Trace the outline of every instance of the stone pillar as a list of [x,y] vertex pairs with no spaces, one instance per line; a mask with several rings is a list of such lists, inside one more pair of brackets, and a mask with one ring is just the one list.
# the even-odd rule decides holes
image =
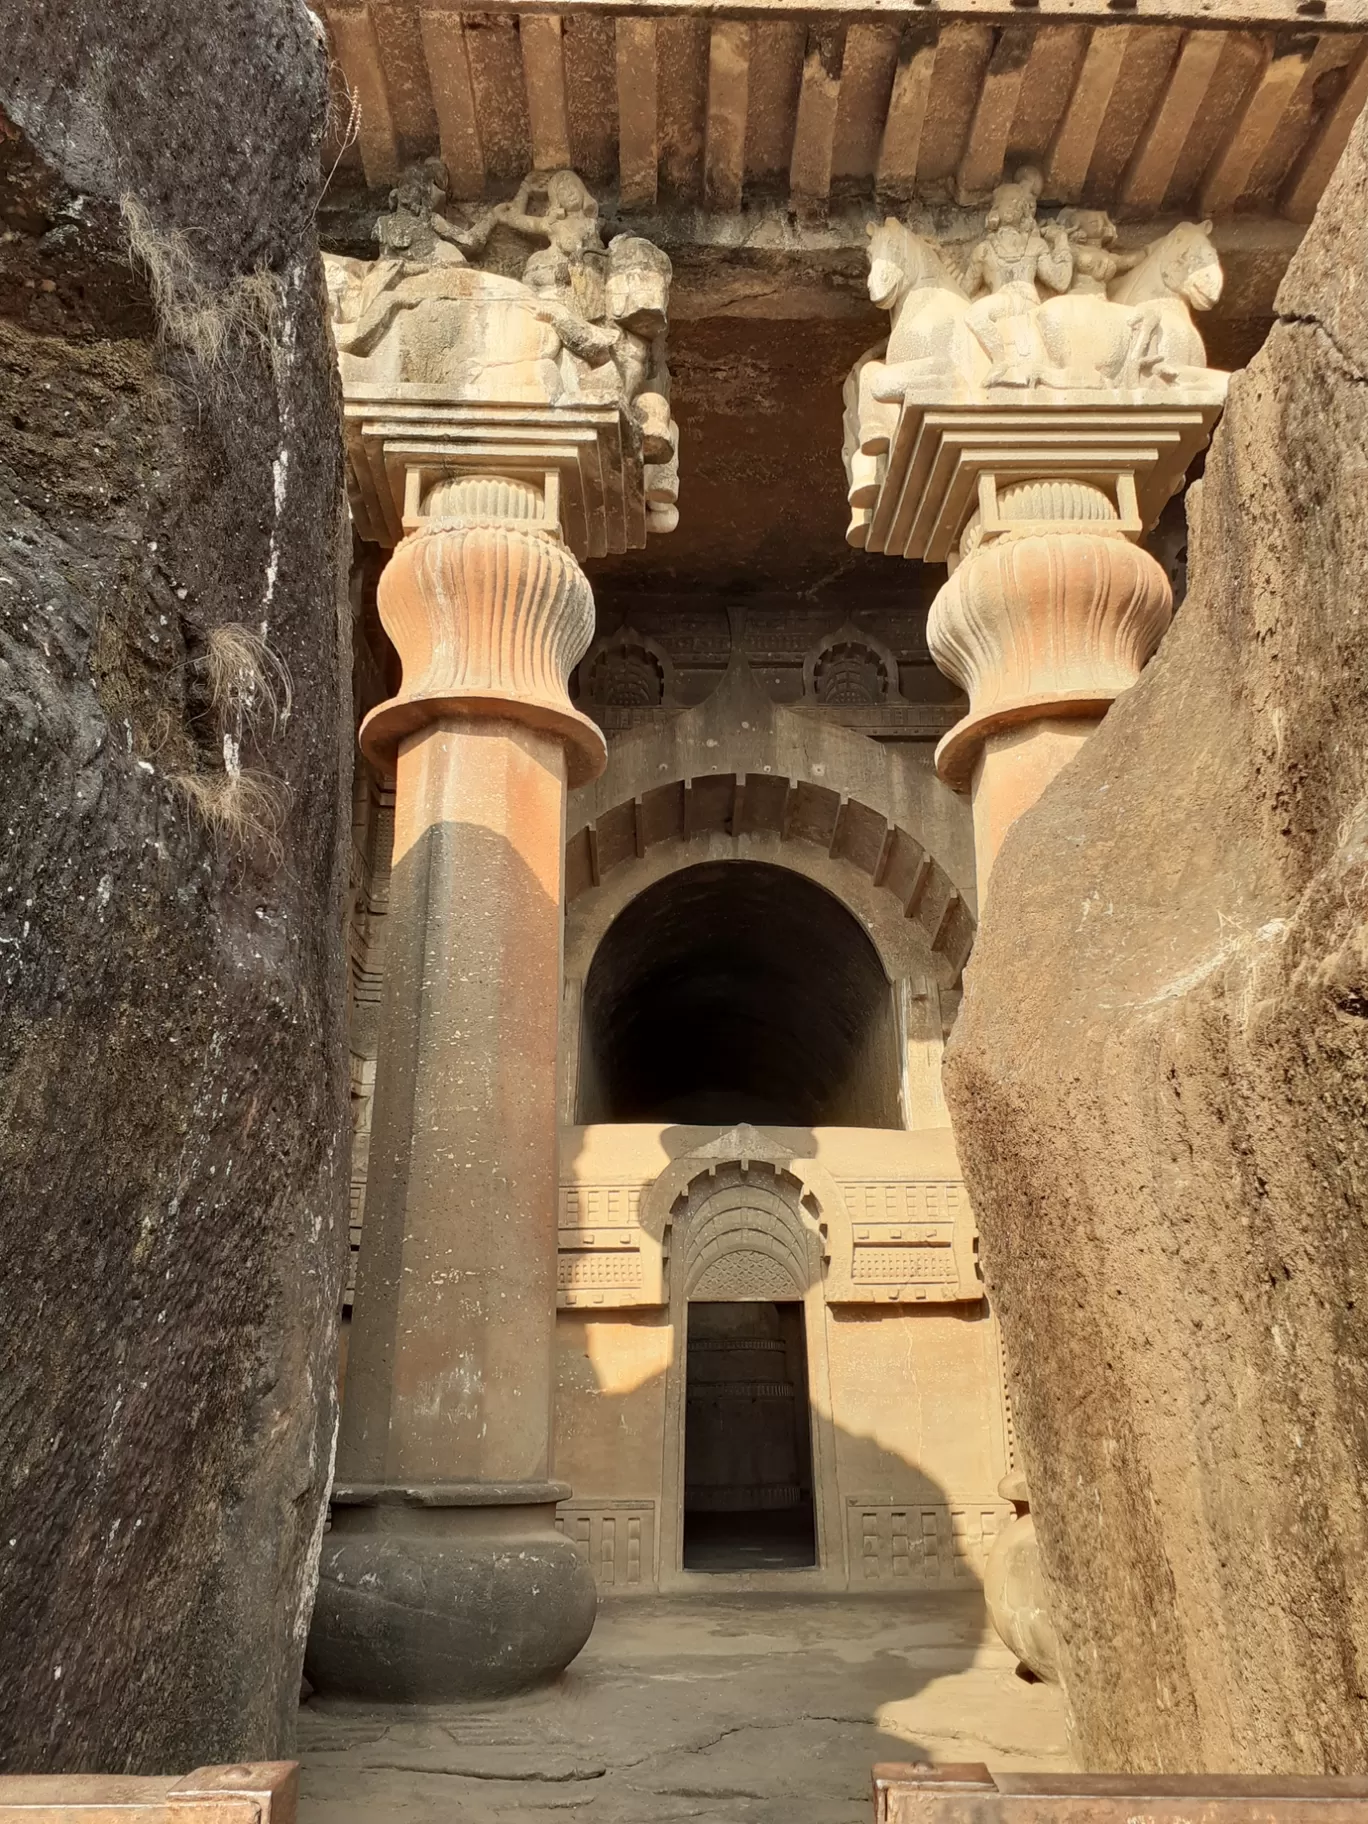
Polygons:
[[584,1645],[596,1613],[593,1575],[555,1525],[555,1504],[571,1491],[550,1478],[556,1252],[556,1081],[566,789],[601,770],[603,737],[569,702],[565,682],[592,638],[593,596],[554,519],[555,488],[495,477],[469,477],[434,485],[379,583],[380,616],[403,661],[403,688],[364,721],[362,748],[397,780],[386,980],[365,1223],[330,1531],[324,1542],[308,1669],[318,1688],[385,1700],[426,1701],[515,1690],[560,1671]]
[[1120,512],[1103,488],[1066,480],[1027,483],[988,493],[989,514],[975,513],[961,537],[955,569],[931,606],[927,641],[938,666],[970,694],[970,711],[942,741],[937,752],[937,770],[947,783],[972,793],[979,895],[981,899],[1005,833],[1077,751],[1116,696],[1133,684],[1168,626],[1172,611],[1171,587],[1158,561],[1128,539]]
[[[1006,833],[1069,761],[1152,655],[1172,618],[1172,594],[1164,570],[1138,543],[1179,489],[1223,406],[1227,376],[1210,368],[1192,316],[1218,301],[1223,278],[1207,224],[1180,223],[1147,246],[1120,251],[1118,231],[1102,211],[1066,208],[1041,216],[1045,176],[1025,166],[998,187],[967,258],[891,217],[870,231],[868,296],[891,315],[889,339],[860,357],[844,385],[844,446],[852,547],[950,568],[928,616],[928,645],[937,665],[967,692],[970,708],[936,748],[936,770],[945,784],[972,795],[979,908]],[[1014,1473],[998,1490],[1018,1508],[986,1567],[985,1598],[1000,1636],[1041,1676],[1054,1676],[1055,1655],[1024,1475]]]
[[996,187],[978,239],[969,248],[944,246],[891,217],[870,229],[868,296],[891,315],[888,340],[862,355],[846,380],[843,453],[852,515],[846,539],[857,548],[951,567],[927,622],[931,656],[970,696],[970,710],[936,750],[940,778],[973,796],[979,902],[1006,832],[1066,763],[1151,656],[1172,615],[1171,593],[1162,569],[1137,543],[1182,484],[1223,406],[1227,375],[1209,368],[1193,316],[1218,301],[1224,280],[1207,224],[1180,223],[1146,246],[1120,250],[1118,230],[1101,210],[1069,208],[1041,214],[1046,177],[1026,165]]

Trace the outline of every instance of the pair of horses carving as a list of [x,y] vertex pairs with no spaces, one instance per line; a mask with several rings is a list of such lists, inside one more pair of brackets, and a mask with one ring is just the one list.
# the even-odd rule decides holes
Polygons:
[[1034,283],[1018,283],[973,300],[935,244],[891,218],[870,229],[869,297],[892,316],[886,351],[871,351],[856,366],[846,389],[854,452],[872,458],[885,452],[909,392],[945,399],[982,397],[990,389],[1002,399],[1038,387],[1074,393],[1158,391],[1210,383],[1204,348],[1190,311],[1207,309],[1219,299],[1223,274],[1206,224],[1181,223],[1131,261],[1110,260],[1119,270],[1106,286],[1095,280],[1041,299]]

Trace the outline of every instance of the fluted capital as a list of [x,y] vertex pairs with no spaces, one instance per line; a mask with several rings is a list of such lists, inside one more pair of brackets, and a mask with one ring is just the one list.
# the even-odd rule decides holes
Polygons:
[[476,475],[438,484],[424,503],[426,518],[396,549],[379,582],[380,617],[401,658],[404,678],[398,694],[373,709],[361,725],[361,746],[369,759],[391,771],[399,740],[436,720],[461,715],[496,715],[552,731],[565,739],[568,781],[572,788],[598,775],[607,758],[600,730],[570,703],[567,679],[593,638],[594,606],[588,581],[553,524],[544,519],[541,492],[528,483]]
[[1053,530],[1042,524],[1041,530],[1009,535],[971,549],[934,600],[928,622],[928,641],[935,663],[970,694],[970,711],[940,742],[935,759],[940,777],[958,789],[967,789],[984,742],[994,732],[1044,718],[1100,716],[1135,681],[1172,619],[1172,597],[1168,580],[1156,560],[1114,528]]

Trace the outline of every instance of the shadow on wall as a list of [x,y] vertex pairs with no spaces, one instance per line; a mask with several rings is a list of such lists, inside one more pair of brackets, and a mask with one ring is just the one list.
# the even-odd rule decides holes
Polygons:
[[[769,1654],[803,1653],[826,1635],[841,1604],[841,1628],[856,1638],[806,1664],[793,1692],[803,1721],[840,1721],[865,1772],[872,1761],[945,1757],[943,1739],[933,1748],[917,1734],[923,1693],[936,1681],[968,1671],[980,1660],[986,1637],[996,1647],[984,1604],[980,1567],[957,1552],[942,1518],[957,1507],[940,1483],[873,1433],[853,1432],[827,1420],[828,1437],[851,1488],[857,1483],[869,1501],[837,1504],[841,1527],[815,1527],[826,1571],[850,1558],[849,1591],[799,1562],[805,1517],[802,1503],[756,1510],[695,1508],[698,1494],[734,1454],[756,1443],[754,1413],[735,1420],[730,1440],[713,1435],[711,1455],[695,1466],[693,1434],[684,1441],[679,1539],[686,1575],[670,1577],[663,1564],[664,1593],[634,1598],[600,1586],[601,1602],[629,1605],[642,1630],[657,1626],[656,1618],[707,1618],[714,1632],[729,1637],[763,1631]],[[670,1374],[677,1366],[692,1367],[684,1343],[675,1362],[668,1313],[621,1313],[639,1346],[635,1371],[624,1354],[596,1346],[590,1329],[583,1354],[586,1395],[597,1402],[595,1430],[620,1441],[625,1455],[657,1431]],[[785,1312],[782,1302],[692,1305],[691,1323],[702,1315],[712,1341],[718,1313],[745,1314],[763,1331]],[[759,1483],[785,1444],[772,1435],[753,1458]],[[905,1516],[903,1530],[863,1530],[864,1513]],[[841,1327],[880,1322],[878,1316],[831,1314]],[[581,1540],[587,1555],[605,1551],[600,1532]],[[888,1388],[888,1399],[918,1397],[910,1378],[906,1389]],[[849,1727],[862,1723],[878,1733],[849,1739]],[[631,1504],[621,1503],[617,1526],[631,1524]],[[822,1519],[822,1490],[814,1490],[813,1518]],[[813,1404],[811,1431],[815,1438],[823,1416]],[[945,1735],[963,1732],[947,1712]],[[566,1530],[574,1535],[574,1508],[565,1515]],[[718,1375],[719,1358],[710,1351],[712,1375]],[[773,1635],[764,1617],[773,1605]]]
[[[746,1172],[719,1141],[712,1168],[695,1129],[670,1128],[660,1137],[689,1190],[642,1220],[646,1234],[666,1223],[669,1299],[665,1307],[565,1310],[558,1324],[557,1471],[576,1491],[562,1518],[608,1587],[661,1585],[668,1590],[688,1571],[755,1571],[771,1587],[794,1593],[864,1589],[919,1601],[941,1591],[981,1596],[980,1572],[998,1528],[1012,1512],[996,1491],[1009,1460],[998,1397],[994,1332],[982,1303],[827,1304],[826,1225],[822,1211],[792,1175],[756,1159]],[[785,1130],[785,1139],[802,1145],[803,1130]]]

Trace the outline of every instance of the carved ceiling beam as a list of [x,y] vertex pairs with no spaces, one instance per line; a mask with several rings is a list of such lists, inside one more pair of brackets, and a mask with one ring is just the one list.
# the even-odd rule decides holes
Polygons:
[[863,203],[977,204],[1022,161],[1041,166],[1046,201],[1105,207],[1119,220],[1167,211],[1242,221],[1254,213],[1298,223],[1308,218],[1368,89],[1368,0],[1240,0],[1213,13],[1207,0],[1038,0],[1029,7],[979,0],[865,9],[836,0],[799,9],[743,0],[719,13],[684,4],[569,5],[559,11],[542,1],[435,5],[426,0],[315,0],[331,31],[337,77],[332,133],[323,155],[338,213],[356,208],[355,180],[383,192],[412,158],[441,154],[455,199],[503,198],[524,169],[572,164],[625,214],[661,210],[676,239],[708,243],[711,219],[728,249],[744,246],[788,205],[804,230],[844,231]]

